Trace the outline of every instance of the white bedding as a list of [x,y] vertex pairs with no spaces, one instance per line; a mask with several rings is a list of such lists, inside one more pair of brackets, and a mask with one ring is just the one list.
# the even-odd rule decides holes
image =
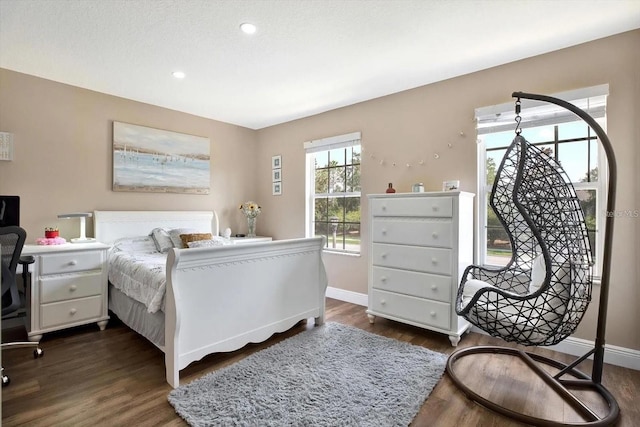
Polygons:
[[[141,236],[117,239],[109,251],[108,273],[109,281],[113,286],[129,297],[144,304],[150,314],[160,310],[164,311],[164,298],[166,290],[166,263],[167,253],[159,253],[157,245],[152,236]],[[221,246],[231,244],[230,240],[215,236],[215,239],[198,241],[189,243],[190,247],[204,247]]]
[[153,240],[150,236],[118,239],[109,251],[108,274],[110,283],[126,295],[146,305],[148,313],[154,313],[164,308],[164,297],[166,289],[166,262],[167,254],[158,252]]

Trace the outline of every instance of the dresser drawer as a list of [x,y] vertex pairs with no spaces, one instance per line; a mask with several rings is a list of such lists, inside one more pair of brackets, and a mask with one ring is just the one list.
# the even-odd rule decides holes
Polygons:
[[450,325],[450,315],[451,305],[446,303],[423,299],[411,296],[392,293],[373,289],[370,296],[369,306],[375,311],[426,325],[443,329],[449,329]]
[[101,269],[103,264],[102,251],[94,251],[86,252],[72,252],[57,254],[49,254],[40,257],[41,263],[41,269],[40,274],[43,275],[74,272],[79,271],[94,270]]
[[379,199],[371,199],[371,203],[370,208],[373,216],[403,216],[426,217],[451,217],[453,213],[453,201],[451,197],[386,197]]
[[41,328],[45,329],[52,327],[79,322],[89,319],[99,317],[102,313],[102,296],[95,296],[93,297],[83,298],[41,305]]
[[451,220],[434,220],[430,221],[420,220],[412,220],[373,218],[372,241],[375,242],[440,247],[451,248],[453,243],[453,232]]
[[452,268],[452,251],[449,249],[433,248],[429,248],[414,246],[404,246],[388,244],[374,243],[372,246],[372,252],[371,257],[373,266],[398,268],[403,269],[440,274],[449,275]]
[[102,272],[96,273],[79,273],[68,275],[61,275],[42,278],[39,282],[41,299],[41,303],[47,303],[102,294],[103,285],[102,278]]
[[377,267],[373,267],[372,276],[372,287],[375,289],[384,290],[449,303],[452,301],[452,278],[449,276],[443,276],[425,273],[387,268]]

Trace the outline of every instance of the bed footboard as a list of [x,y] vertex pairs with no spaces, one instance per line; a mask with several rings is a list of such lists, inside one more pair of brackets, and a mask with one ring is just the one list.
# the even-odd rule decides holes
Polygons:
[[263,342],[275,333],[287,330],[303,319],[314,318],[317,325],[324,322],[325,296],[327,281],[322,258],[323,238],[306,238],[245,245],[223,246],[211,248],[177,249],[170,251],[167,261],[167,284],[165,306],[165,358],[167,382],[174,388],[179,385],[179,370],[211,353],[232,351],[252,342]]

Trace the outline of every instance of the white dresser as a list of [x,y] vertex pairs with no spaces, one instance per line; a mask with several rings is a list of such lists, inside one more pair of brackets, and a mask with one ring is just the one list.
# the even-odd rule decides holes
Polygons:
[[107,251],[110,246],[100,243],[69,243],[62,245],[41,246],[37,245],[25,245],[21,255],[34,255],[35,263],[31,266],[32,278],[31,285],[28,290],[27,323],[28,338],[32,341],[39,341],[44,333],[84,324],[96,322],[101,330],[104,330],[109,318],[107,310],[107,283],[108,279],[107,264]]
[[447,334],[453,346],[457,345],[461,336],[470,326],[467,321],[457,316],[455,309],[455,301],[461,276],[465,268],[473,262],[473,194],[456,191],[443,192],[379,194],[368,195],[369,205],[369,227],[370,241],[368,293],[368,317],[372,324],[378,316]]

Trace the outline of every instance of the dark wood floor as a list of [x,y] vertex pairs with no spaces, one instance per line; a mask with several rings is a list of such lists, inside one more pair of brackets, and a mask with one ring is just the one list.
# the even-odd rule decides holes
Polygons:
[[[45,352],[44,358],[34,360],[29,349],[13,349],[2,353],[2,360],[12,383],[2,389],[2,426],[186,426],[167,401],[167,394],[171,389],[165,381],[163,355],[158,349],[116,320],[112,320],[104,332],[93,325],[45,335],[41,345]],[[483,355],[469,363],[461,359],[458,372],[494,399],[504,395],[504,403],[515,409],[528,411],[532,415],[567,421],[576,419],[573,411],[554,397],[516,361],[495,355]],[[445,374],[420,410],[411,426],[521,426],[469,401]],[[383,319],[377,319],[374,325],[369,325],[364,307],[327,299],[327,320],[351,325],[365,330],[448,354],[453,350],[446,336]],[[640,426],[640,372],[608,365],[604,372],[603,384],[613,393],[622,409],[618,426]],[[303,322],[285,333],[276,335],[265,343],[252,345],[232,353],[211,355],[181,371],[181,384],[186,383],[310,327]],[[464,336],[459,346],[501,344],[498,340],[479,334],[471,333]],[[569,362],[571,357],[547,350],[539,351]],[[25,332],[8,331],[3,338],[13,340]],[[579,368],[590,374],[590,361]]]

